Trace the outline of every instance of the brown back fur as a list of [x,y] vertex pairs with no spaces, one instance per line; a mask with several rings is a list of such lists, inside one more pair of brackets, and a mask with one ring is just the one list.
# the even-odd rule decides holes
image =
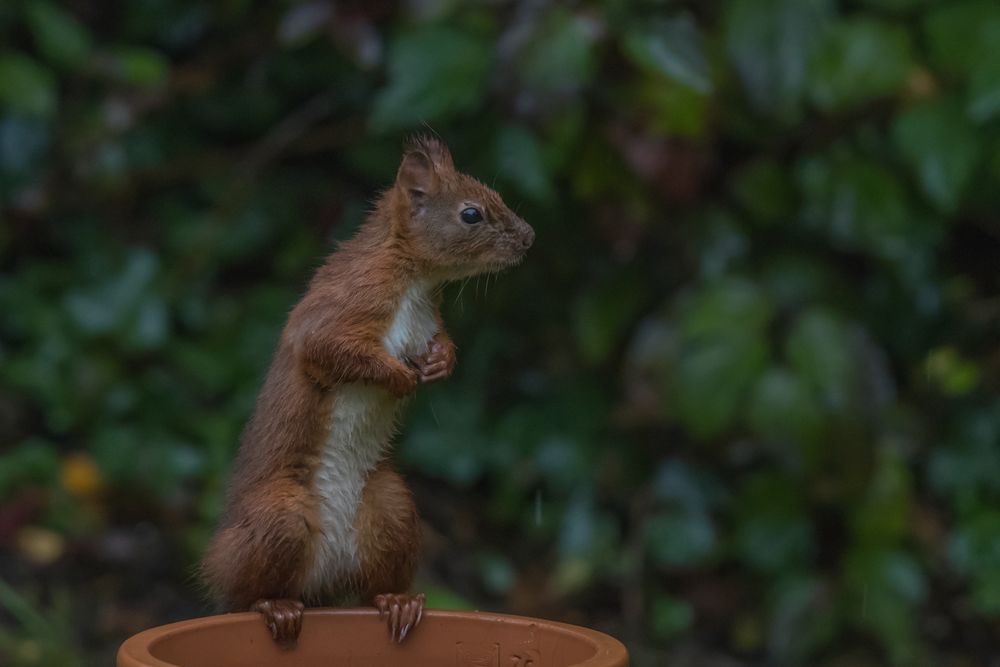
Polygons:
[[[381,196],[371,214],[353,238],[341,244],[311,279],[308,290],[290,314],[252,415],[243,433],[220,524],[202,564],[202,575],[212,592],[229,609],[245,609],[259,598],[302,598],[306,571],[312,560],[312,544],[319,527],[312,482],[327,435],[327,416],[339,385],[358,382],[380,384],[399,398],[412,391],[417,381],[414,370],[389,354],[381,343],[406,287],[419,278],[437,283],[510,266],[520,260],[533,240],[533,230],[509,209],[495,191],[455,169],[448,148],[436,138],[420,137],[408,143],[394,185]],[[411,498],[397,475],[381,468],[373,472],[358,514],[359,544],[373,545],[362,557],[362,580],[350,585],[357,594],[372,595],[381,582],[407,586],[418,548],[419,530]],[[460,220],[460,212],[470,206],[481,210],[484,221],[471,225]],[[385,542],[384,526],[397,527],[402,541]]]

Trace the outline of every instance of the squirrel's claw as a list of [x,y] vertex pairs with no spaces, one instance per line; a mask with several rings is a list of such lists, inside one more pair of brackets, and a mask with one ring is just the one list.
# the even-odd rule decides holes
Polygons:
[[251,610],[261,613],[266,626],[273,640],[284,647],[294,646],[301,631],[304,605],[301,601],[289,599],[260,599],[251,606]]
[[375,596],[374,605],[379,613],[379,619],[386,619],[391,640],[397,643],[402,642],[406,637],[419,623],[422,617],[426,598],[424,594],[420,594],[413,596],[406,594],[384,594]]

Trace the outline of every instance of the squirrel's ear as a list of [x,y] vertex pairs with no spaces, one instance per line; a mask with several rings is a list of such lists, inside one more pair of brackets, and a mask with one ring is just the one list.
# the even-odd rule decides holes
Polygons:
[[436,137],[432,136],[425,136],[417,140],[422,149],[431,159],[436,169],[440,171],[454,171],[454,163],[450,151],[445,143]]
[[401,188],[409,195],[419,197],[433,194],[438,191],[439,180],[435,170],[434,164],[429,156],[422,151],[414,150],[405,154],[397,174],[396,183]]
[[437,135],[425,134],[411,136],[406,143],[406,152],[421,152],[429,158],[439,174],[443,174],[450,171],[454,171],[454,164],[450,151],[445,143]]

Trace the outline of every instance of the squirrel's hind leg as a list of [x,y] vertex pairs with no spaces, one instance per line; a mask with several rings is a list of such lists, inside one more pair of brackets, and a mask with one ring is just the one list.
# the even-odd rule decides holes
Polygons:
[[295,482],[282,480],[262,486],[256,493],[247,495],[254,500],[239,509],[236,519],[218,531],[210,544],[202,565],[202,576],[218,598],[231,610],[248,610],[261,612],[273,639],[284,645],[294,644],[301,629],[303,607],[302,598],[306,579],[313,560],[315,537],[314,505],[306,488]]
[[366,483],[355,523],[360,561],[360,597],[365,603],[374,605],[386,621],[393,641],[401,642],[422,619],[425,599],[424,594],[414,595],[406,594],[413,577],[420,549],[420,522],[410,492],[398,474],[382,462],[371,474]]

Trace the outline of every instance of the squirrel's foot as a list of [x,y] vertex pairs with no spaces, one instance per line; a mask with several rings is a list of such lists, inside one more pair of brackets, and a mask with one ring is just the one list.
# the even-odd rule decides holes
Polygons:
[[379,613],[379,618],[387,621],[391,639],[395,642],[399,643],[403,641],[410,631],[418,625],[422,617],[425,603],[425,595],[421,593],[416,595],[402,594],[387,594],[375,595],[374,604]]
[[273,640],[284,647],[290,647],[294,646],[301,631],[304,605],[301,601],[290,599],[260,599],[251,606],[251,611],[260,612]]

